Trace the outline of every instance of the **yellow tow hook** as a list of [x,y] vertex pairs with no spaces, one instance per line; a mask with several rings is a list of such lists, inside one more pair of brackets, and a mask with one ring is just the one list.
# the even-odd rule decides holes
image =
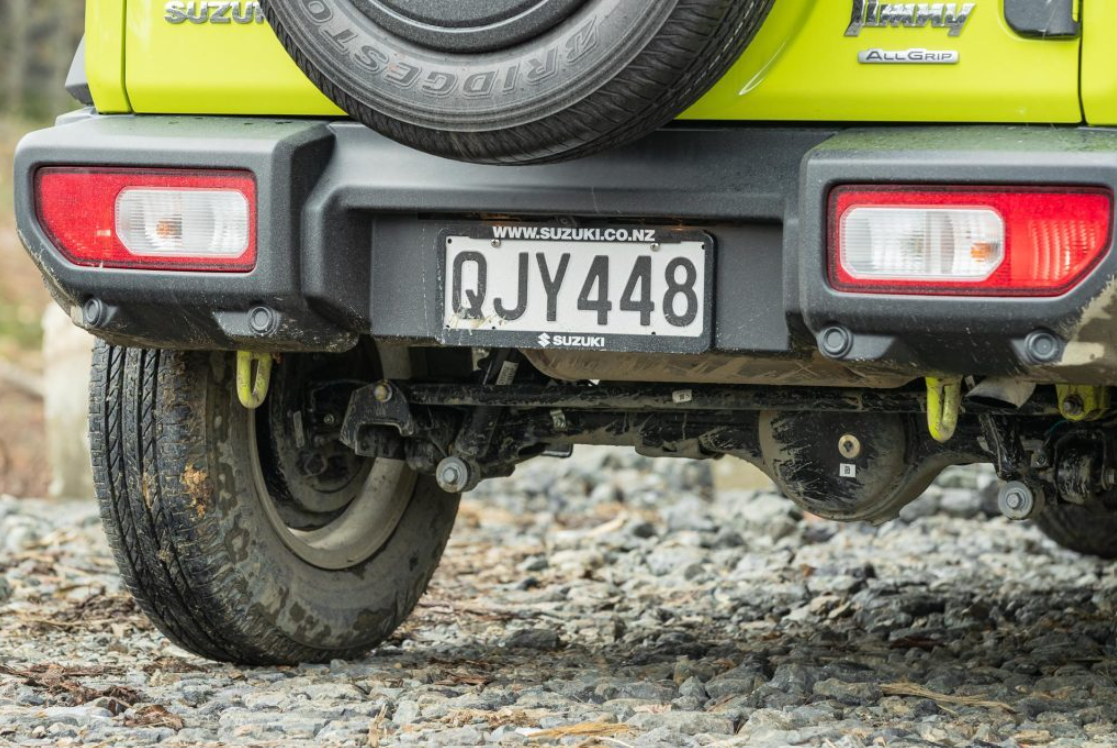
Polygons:
[[930,434],[937,442],[944,443],[949,441],[954,434],[958,423],[961,401],[961,378],[948,378],[926,377],[927,393],[927,421]]
[[236,386],[237,394],[240,402],[246,409],[253,410],[259,408],[265,400],[268,393],[273,360],[271,354],[245,351],[237,351]]
[[1076,422],[1095,420],[1103,415],[1110,407],[1110,392],[1107,387],[1090,385],[1056,384],[1059,412],[1066,420]]

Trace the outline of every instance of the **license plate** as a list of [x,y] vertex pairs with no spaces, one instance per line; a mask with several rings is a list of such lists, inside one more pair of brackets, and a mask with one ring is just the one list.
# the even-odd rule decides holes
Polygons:
[[455,345],[522,348],[697,353],[710,348],[713,239],[703,232],[640,228],[584,228],[519,224],[444,231],[441,237],[442,342]]

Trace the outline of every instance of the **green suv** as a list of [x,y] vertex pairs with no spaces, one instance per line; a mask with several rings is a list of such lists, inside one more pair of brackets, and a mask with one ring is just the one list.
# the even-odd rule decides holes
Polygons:
[[23,140],[15,164],[19,231],[57,302],[97,338],[90,403],[93,464],[106,528],[125,579],[153,621],[176,643],[210,659],[282,664],[354,656],[386,639],[417,604],[442,554],[463,492],[532,458],[568,456],[574,444],[628,445],[645,454],[697,459],[737,457],[759,466],[802,509],[828,519],[886,522],[948,465],[992,462],[1003,481],[999,505],[1010,519],[1033,519],[1058,542],[1087,553],[1117,557],[1117,442],[1110,386],[1117,384],[1117,257],[1112,250],[1117,158],[1117,4],[1106,0],[977,0],[973,2],[891,3],[868,0],[87,0],[87,34],[67,87],[88,107]]

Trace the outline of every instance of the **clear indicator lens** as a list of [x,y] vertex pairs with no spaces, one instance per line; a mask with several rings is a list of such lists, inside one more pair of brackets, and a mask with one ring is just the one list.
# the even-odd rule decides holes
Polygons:
[[856,207],[849,210],[842,216],[841,262],[844,270],[853,278],[922,281],[946,279],[956,282],[980,282],[992,275],[1004,260],[1005,225],[999,214],[990,208]]
[[120,192],[116,200],[115,227],[117,237],[128,251],[139,256],[153,256],[166,255],[202,257],[239,257],[248,248],[250,237],[250,206],[244,195],[235,190],[199,189],[186,190],[127,188]]

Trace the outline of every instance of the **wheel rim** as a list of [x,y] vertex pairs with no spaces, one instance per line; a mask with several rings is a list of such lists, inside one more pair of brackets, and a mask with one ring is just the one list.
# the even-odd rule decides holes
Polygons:
[[[341,570],[357,566],[376,554],[391,537],[410,502],[417,476],[402,460],[370,458],[371,466],[366,473],[362,469],[363,481],[355,491],[352,499],[342,508],[321,513],[322,523],[309,529],[292,526],[290,514],[282,512],[269,485],[274,486],[275,478],[269,481],[265,473],[274,473],[275,465],[266,466],[260,456],[263,446],[258,418],[271,418],[272,411],[246,411],[247,432],[250,448],[254,487],[271,526],[286,547],[303,561],[322,569]],[[289,472],[284,476],[287,481],[302,480],[301,476]],[[305,482],[299,487],[302,492],[309,490]],[[277,367],[276,374],[283,377],[282,367]]]
[[361,12],[388,31],[414,44],[445,53],[475,53],[506,49],[546,33],[579,9],[588,0],[431,0],[418,4],[410,0],[360,0],[355,4]]

